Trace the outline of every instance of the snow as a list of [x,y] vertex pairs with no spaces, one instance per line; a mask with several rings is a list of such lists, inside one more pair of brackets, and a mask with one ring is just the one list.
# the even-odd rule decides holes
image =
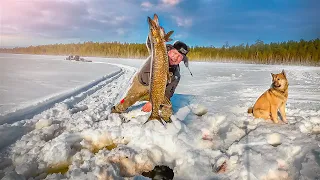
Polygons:
[[[119,70],[120,69],[109,64],[76,62],[66,61],[62,61],[64,57],[58,56],[36,56],[14,55],[9,56],[5,54],[0,55],[1,64],[0,68],[1,74],[1,80],[0,97],[1,101],[0,108],[0,115],[8,114],[10,112],[44,101],[56,96],[75,89],[81,89],[84,85],[86,88],[91,81],[96,81],[104,75],[110,74]],[[62,99],[66,99],[66,97],[62,97]]]
[[207,108],[200,104],[196,104],[196,105],[191,104],[190,106],[193,113],[199,116],[201,116],[207,113],[208,112]]
[[50,126],[52,124],[52,120],[48,119],[41,119],[36,123],[35,128],[38,129],[39,129]]
[[[190,68],[194,76],[190,76],[188,71],[182,64],[181,69],[182,78],[175,95],[171,98],[174,111],[173,122],[164,126],[156,120],[144,124],[150,114],[140,110],[144,102],[136,103],[129,112],[121,115],[110,113],[110,108],[122,98],[129,87],[133,76],[142,64],[142,60],[134,60],[86,57],[95,63],[94,69],[81,69],[86,74],[94,73],[96,83],[92,84],[92,77],[81,82],[83,88],[75,92],[73,84],[64,84],[69,95],[50,105],[44,103],[45,109],[29,118],[20,119],[0,126],[1,139],[0,144],[0,178],[7,179],[118,179],[122,177],[128,179],[150,179],[140,174],[150,171],[157,165],[166,165],[174,171],[174,179],[315,179],[320,177],[320,149],[319,145],[320,121],[320,67],[282,66],[191,62]],[[286,71],[289,81],[289,98],[287,104],[287,116],[289,124],[274,124],[270,121],[255,119],[247,113],[247,108],[253,105],[257,98],[270,87],[272,73],[281,72],[282,68]],[[61,63],[58,67],[66,65],[60,56],[5,55],[13,60],[18,56],[29,61],[40,60],[50,64]],[[55,82],[50,82],[51,87],[59,87]],[[108,67],[104,72],[95,69]],[[69,68],[77,65],[77,63],[69,63]],[[40,68],[41,72],[45,71],[48,66]],[[45,95],[51,95],[52,91],[47,91]],[[14,96],[11,100],[19,103]],[[92,66],[86,62],[82,66]],[[55,92],[61,96],[61,90]]]
[[269,134],[267,137],[267,142],[271,145],[276,146],[281,144],[281,135],[277,133],[272,133],[274,134]]

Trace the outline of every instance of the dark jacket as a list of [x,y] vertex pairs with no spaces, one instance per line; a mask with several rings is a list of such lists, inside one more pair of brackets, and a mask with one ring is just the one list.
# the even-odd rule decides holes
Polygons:
[[[169,65],[169,72],[172,72],[173,74],[172,79],[171,77],[171,82],[167,84],[165,94],[168,99],[170,99],[173,95],[178,84],[180,80],[180,69],[179,65]],[[150,74],[151,56],[149,56],[138,74],[138,78],[141,84],[148,86],[149,84]],[[167,50],[169,50],[173,48],[172,45],[167,45]]]

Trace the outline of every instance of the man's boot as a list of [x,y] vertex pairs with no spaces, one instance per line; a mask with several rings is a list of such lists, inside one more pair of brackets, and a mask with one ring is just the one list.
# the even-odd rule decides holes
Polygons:
[[115,106],[114,105],[111,109],[111,113],[119,113],[119,114],[124,112],[122,111],[117,110]]

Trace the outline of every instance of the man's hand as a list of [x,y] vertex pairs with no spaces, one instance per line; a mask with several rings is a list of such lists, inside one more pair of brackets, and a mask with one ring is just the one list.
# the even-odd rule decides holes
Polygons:
[[150,112],[152,110],[152,106],[151,102],[147,102],[142,108],[142,111],[145,112]]

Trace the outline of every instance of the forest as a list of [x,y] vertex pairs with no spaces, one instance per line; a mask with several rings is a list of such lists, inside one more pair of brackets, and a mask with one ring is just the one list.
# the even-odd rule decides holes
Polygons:
[[[307,65],[320,66],[320,40],[318,37],[317,39],[306,41],[302,39],[299,41],[276,42],[267,44],[260,40],[256,40],[255,44],[242,44],[230,47],[227,41],[222,47],[206,46],[191,46],[188,56],[191,61],[206,61],[229,62],[260,63],[258,64],[278,64]],[[85,56],[124,58],[137,58],[142,59],[148,57],[148,52],[145,44],[133,43],[107,42],[85,42],[83,43],[57,44],[10,48],[4,48],[0,49],[1,53],[35,54],[54,55],[69,55],[69,54]]]

